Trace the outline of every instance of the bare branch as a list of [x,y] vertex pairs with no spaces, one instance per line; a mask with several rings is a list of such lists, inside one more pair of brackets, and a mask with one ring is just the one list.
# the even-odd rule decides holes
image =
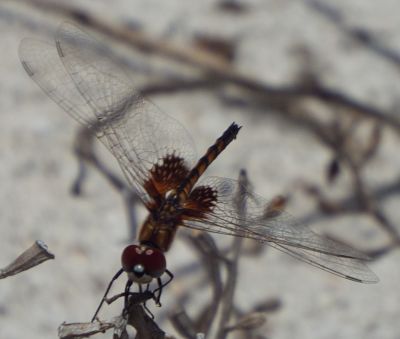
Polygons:
[[254,312],[245,316],[237,321],[234,325],[225,327],[225,331],[226,333],[237,330],[253,330],[258,328],[265,324],[266,320],[265,314],[260,312]]
[[175,329],[177,330],[179,334],[188,339],[196,339],[197,337],[197,332],[195,328],[195,324],[193,322],[189,317],[185,310],[181,309],[176,312],[175,312],[170,316],[170,320]]
[[316,0],[309,0],[304,2],[309,5],[314,10],[334,25],[336,26],[336,28],[361,45],[399,69],[400,65],[400,54],[393,50],[383,45],[380,40],[375,37],[373,33],[362,27],[352,27],[345,22],[344,18],[338,9],[329,4]]
[[[227,261],[227,275],[225,289],[221,301],[221,311],[216,338],[220,339],[224,339],[228,332],[226,329],[226,324],[228,324],[232,315],[234,299],[234,294],[236,289],[238,274],[238,263],[242,245],[244,239],[235,237],[233,240],[232,250],[232,255],[231,259]],[[237,208],[239,215],[241,215],[244,220],[246,211],[245,201],[242,199],[243,195],[243,191],[239,191],[237,199]],[[249,183],[246,172],[243,168],[239,175],[239,180],[242,190],[249,188]]]

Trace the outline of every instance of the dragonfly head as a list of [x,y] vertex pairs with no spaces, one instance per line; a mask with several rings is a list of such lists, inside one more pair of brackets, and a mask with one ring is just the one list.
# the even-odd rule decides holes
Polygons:
[[122,254],[121,261],[123,269],[127,273],[130,280],[139,283],[148,283],[152,280],[161,276],[166,271],[166,262],[164,254],[159,250],[150,246],[142,245],[129,245],[124,250]]

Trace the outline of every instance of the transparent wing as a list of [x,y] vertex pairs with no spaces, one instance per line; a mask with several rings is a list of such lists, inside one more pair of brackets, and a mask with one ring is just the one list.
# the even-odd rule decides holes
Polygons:
[[19,55],[23,66],[28,74],[42,89],[46,94],[82,125],[91,128],[95,125],[96,136],[111,152],[116,158],[129,182],[146,204],[152,199],[145,187],[149,180],[156,165],[162,166],[163,160],[173,157],[174,163],[179,163],[179,169],[183,174],[191,168],[195,160],[195,151],[194,144],[190,136],[179,122],[163,113],[154,105],[144,99],[133,87],[126,73],[109,57],[105,47],[73,25],[65,23],[60,26],[54,44],[34,39],[23,39],[19,48]]
[[56,33],[55,44],[59,57],[70,77],[73,81],[77,89],[93,111],[97,117],[102,117],[123,109],[132,102],[135,107],[135,104],[143,105],[138,98],[138,94],[133,87],[132,82],[125,71],[110,58],[112,54],[108,47],[94,39],[77,27],[69,23],[62,23]]
[[271,246],[313,266],[342,277],[351,280],[362,283],[377,283],[379,279],[368,267],[363,259],[347,258],[326,254],[316,251],[312,251],[301,248],[291,247],[269,242]]
[[73,81],[66,71],[58,55],[55,44],[35,39],[26,38],[21,41],[19,48],[19,54],[22,65],[27,73],[51,99],[82,124],[90,125],[94,117],[92,109],[88,105],[85,99],[80,94]]
[[211,232],[249,238],[262,242],[268,242],[274,247],[317,267],[346,278],[361,282],[378,282],[377,276],[363,263],[369,258],[362,253],[350,247],[319,235],[284,211],[271,208],[271,203],[259,196],[247,190],[236,181],[224,178],[212,177],[201,181],[195,189],[214,193],[208,195],[213,201],[207,201],[209,208],[203,208],[201,214],[189,210],[185,213],[189,216],[184,222],[184,226]]

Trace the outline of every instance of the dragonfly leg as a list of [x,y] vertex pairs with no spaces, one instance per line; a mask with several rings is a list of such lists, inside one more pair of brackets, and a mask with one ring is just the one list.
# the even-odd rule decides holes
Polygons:
[[[124,318],[127,315],[129,303],[129,299],[130,289],[133,283],[133,281],[132,280],[128,280],[125,286],[124,295],[124,306],[122,314]],[[141,286],[140,284],[139,286]]]
[[161,279],[162,278],[157,278],[158,286],[153,292],[156,295],[157,292],[157,296],[155,296],[155,301],[157,305],[157,306],[161,307],[161,305],[160,300],[163,288],[169,284],[173,279],[174,277],[172,273],[168,270],[165,271],[165,272],[168,276],[168,280],[163,283]]
[[101,308],[107,296],[109,291],[110,291],[112,285],[117,278],[123,273],[123,269],[121,268],[113,277],[110,282],[100,303],[97,309],[96,310],[94,315],[91,321],[92,322],[96,319],[97,315]]
[[[153,318],[154,320],[154,316],[153,314],[147,306],[146,301],[143,304],[143,306],[146,312],[152,320]],[[146,291],[149,291],[150,289],[150,284],[147,284],[146,289]]]

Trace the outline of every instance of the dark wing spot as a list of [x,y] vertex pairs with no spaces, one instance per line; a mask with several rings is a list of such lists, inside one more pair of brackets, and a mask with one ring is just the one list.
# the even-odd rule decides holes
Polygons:
[[183,158],[175,155],[174,153],[167,155],[151,168],[148,180],[144,183],[144,187],[146,191],[153,199],[157,200],[163,198],[166,192],[177,188],[178,186],[188,174],[189,170],[186,166]]
[[182,215],[183,219],[187,219],[200,218],[204,217],[205,213],[212,211],[212,210],[216,204],[218,196],[217,191],[213,188],[209,186],[199,186],[194,189],[190,194],[187,200],[184,205],[184,211]]

